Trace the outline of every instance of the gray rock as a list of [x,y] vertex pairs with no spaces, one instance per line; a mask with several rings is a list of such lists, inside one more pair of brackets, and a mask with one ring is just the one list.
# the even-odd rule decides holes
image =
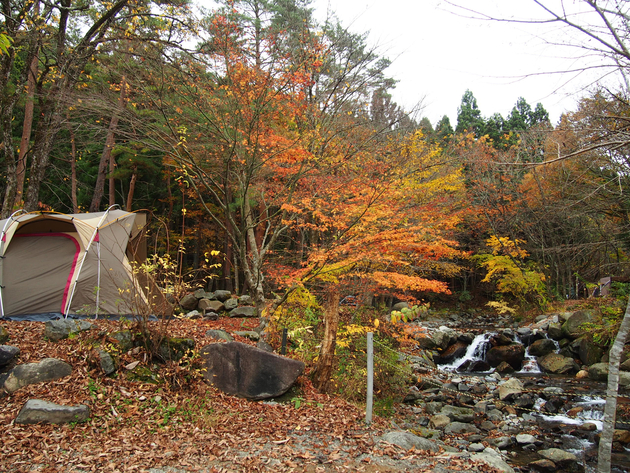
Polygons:
[[117,370],[117,366],[111,354],[106,351],[102,349],[97,350],[99,361],[99,365],[101,369],[106,376],[113,374]]
[[166,361],[170,360],[175,361],[181,360],[183,357],[192,352],[195,347],[195,340],[190,338],[168,337],[163,339],[158,348],[158,354],[162,359]]
[[514,473],[514,470],[492,449],[488,447],[482,452],[471,455],[472,460],[484,463],[502,472],[509,473]]
[[220,312],[225,310],[225,307],[223,303],[217,300],[210,300],[205,298],[198,301],[198,309],[202,311],[211,312]]
[[447,415],[452,421],[463,422],[469,423],[473,421],[474,417],[474,409],[470,408],[447,405],[441,409],[440,414]]
[[558,322],[551,322],[548,327],[547,332],[549,337],[552,339],[557,341],[562,339],[564,336],[562,332],[562,324]]
[[89,330],[94,326],[89,322],[84,320],[62,319],[60,320],[54,320],[45,322],[44,336],[52,341],[58,341],[62,339],[68,338],[71,334],[75,334],[84,331]]
[[399,302],[395,304],[394,304],[391,309],[393,311],[400,311],[404,308],[405,308],[409,309],[410,307],[408,303],[406,302]]
[[442,408],[444,404],[440,402],[431,401],[426,404],[425,409],[427,413],[427,414],[432,415],[438,414]]
[[273,348],[270,344],[265,341],[261,339],[262,340],[258,340],[257,345],[256,345],[258,348],[267,352],[273,353]]
[[246,344],[235,342],[209,344],[200,350],[200,354],[205,368],[204,378],[218,389],[226,393],[254,400],[260,400],[279,396],[285,393],[295,382],[298,376],[303,373],[305,366],[303,362],[264,351]]
[[579,371],[579,367],[571,357],[566,357],[560,354],[554,353],[549,354],[538,358],[537,361],[542,371],[557,374],[577,373]]
[[520,434],[516,435],[516,440],[517,444],[524,445],[531,444],[535,443],[536,439],[533,435],[529,434]]
[[439,452],[439,446],[435,442],[425,438],[420,437],[409,432],[403,431],[393,431],[385,434],[381,437],[381,440],[388,443],[396,445],[406,450],[413,448],[435,452]]
[[525,354],[525,347],[521,344],[511,343],[508,345],[502,345],[494,346],[487,351],[486,360],[492,367],[497,367],[500,363],[504,361],[512,366],[517,371],[521,369]]
[[119,347],[121,351],[126,352],[133,348],[133,336],[131,331],[127,330],[118,331],[111,334],[110,337],[117,341]]
[[85,405],[71,406],[64,406],[41,400],[33,399],[27,401],[20,411],[14,422],[20,424],[50,423],[57,424],[86,421],[90,415],[89,407]]
[[187,294],[181,298],[179,302],[180,307],[185,310],[187,311],[191,311],[192,310],[197,309],[199,300],[194,294]]
[[[608,373],[609,367],[608,363],[597,363],[589,367],[588,372],[588,378],[598,381],[607,382],[608,378]],[[619,386],[630,386],[630,372],[624,371],[619,371]]]
[[196,290],[195,290],[193,294],[197,299],[201,299],[206,297],[206,294],[205,289],[201,288],[200,288]]
[[184,316],[185,319],[192,320],[197,320],[202,318],[204,316],[196,309],[186,313]]
[[218,340],[224,340],[228,342],[230,342],[234,341],[233,337],[227,332],[225,330],[219,329],[211,329],[206,332],[206,337],[212,338]]
[[570,316],[562,326],[562,332],[564,336],[571,339],[575,339],[582,335],[585,331],[581,324],[589,323],[593,321],[595,316],[593,312],[589,311],[585,311],[579,310],[570,315]]
[[483,444],[479,443],[471,443],[468,447],[468,451],[473,452],[482,452],[485,448]]
[[31,384],[54,380],[62,378],[71,374],[72,370],[71,366],[67,363],[57,359],[52,358],[48,358],[36,363],[29,363],[16,366],[9,374],[4,384],[4,388],[7,392],[12,393],[25,386]]
[[493,439],[488,439],[488,443],[492,446],[502,450],[507,448],[511,446],[512,442],[511,438],[506,436],[501,436],[503,437],[491,438]]
[[0,345],[0,368],[2,368],[11,365],[17,358],[20,354],[20,350],[18,347],[7,345]]
[[524,389],[522,384],[519,379],[515,378],[510,378],[499,386],[499,397],[501,401],[503,401],[514,396],[522,393]]
[[539,450],[538,453],[543,458],[551,461],[555,464],[560,467],[565,468],[570,466],[578,461],[577,457],[572,453],[560,449],[554,448],[543,450]]
[[503,414],[500,410],[496,409],[491,409],[486,413],[486,417],[487,417],[489,421],[495,422],[499,422],[503,420]]
[[7,330],[4,326],[0,326],[0,344],[4,344],[5,343],[9,340],[10,336],[8,331]]
[[234,298],[231,298],[224,301],[225,310],[229,311],[235,309],[238,305],[238,299]]
[[246,338],[247,338],[253,341],[257,341],[260,339],[260,335],[258,332],[254,331],[237,331],[233,334]]
[[529,354],[536,357],[543,356],[556,351],[556,345],[553,340],[544,338],[533,342],[528,349]]
[[429,421],[429,427],[433,429],[442,429],[448,425],[451,421],[451,419],[446,415],[442,414],[438,414],[431,417]]
[[630,358],[627,359],[627,360],[620,364],[620,370],[626,371],[630,371]]
[[255,317],[257,316],[257,312],[255,307],[251,306],[245,306],[241,307],[238,307],[229,312],[229,316],[232,317]]
[[453,422],[449,424],[444,428],[445,434],[452,435],[450,434],[471,433],[480,433],[480,431],[475,425],[467,423],[459,422]]
[[231,298],[232,295],[230,291],[224,290],[218,290],[214,292],[214,297],[218,300],[222,302],[226,301]]
[[238,297],[238,305],[253,305],[253,300],[251,296],[249,295],[240,295],[242,296]]
[[603,351],[600,347],[587,337],[582,337],[579,339],[578,350],[579,358],[583,364],[589,366],[596,363],[600,362],[602,358]]

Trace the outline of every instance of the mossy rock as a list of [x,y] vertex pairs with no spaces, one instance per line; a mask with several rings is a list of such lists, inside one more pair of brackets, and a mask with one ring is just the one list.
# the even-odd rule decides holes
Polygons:
[[1,326],[0,327],[0,344],[4,344],[8,341],[10,337],[9,333],[5,327]]
[[126,377],[132,381],[136,381],[153,384],[161,384],[162,380],[158,373],[153,371],[148,367],[139,365],[132,370],[127,372]]
[[188,338],[168,337],[163,340],[158,349],[158,354],[164,361],[179,361],[188,353],[194,349],[195,343],[193,339]]
[[127,330],[115,332],[110,335],[110,337],[118,342],[118,347],[122,352],[126,352],[130,350],[134,347],[133,335],[131,331]]

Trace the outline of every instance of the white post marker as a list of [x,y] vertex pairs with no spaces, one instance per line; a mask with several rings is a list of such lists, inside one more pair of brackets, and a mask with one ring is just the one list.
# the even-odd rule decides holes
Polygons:
[[366,423],[369,424],[372,422],[373,396],[373,377],[374,373],[373,366],[373,333],[368,331],[367,336],[367,388],[366,411]]

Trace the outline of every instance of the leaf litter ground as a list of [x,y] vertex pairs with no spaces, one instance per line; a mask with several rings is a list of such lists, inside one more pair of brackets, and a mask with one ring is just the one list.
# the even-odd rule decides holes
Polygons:
[[[314,472],[350,471],[381,472],[416,471],[489,471],[493,469],[458,457],[415,450],[406,451],[377,439],[389,428],[389,421],[378,417],[367,427],[362,409],[339,398],[318,393],[305,376],[298,380],[300,397],[288,402],[254,402],[223,394],[196,377],[186,380],[181,372],[162,374],[178,382],[156,384],[129,379],[122,368],[115,377],[105,377],[90,367],[89,360],[94,338],[107,342],[106,334],[120,329],[120,322],[95,320],[98,328],[55,343],[43,338],[44,323],[34,322],[11,322],[4,324],[10,334],[10,343],[21,348],[20,363],[38,362],[46,358],[59,358],[73,366],[73,375],[56,381],[27,386],[10,395],[0,395],[0,446],[0,472],[90,472],[94,471],[171,473],[186,472]],[[12,422],[28,399],[40,399],[64,405],[86,404],[91,410],[91,418],[85,423],[58,425],[22,425]],[[252,329],[257,320],[221,319],[217,321],[199,321],[173,320],[169,326],[169,333],[195,339],[198,349],[211,341],[205,336],[206,330],[221,328],[231,332]],[[145,353],[137,350],[121,354],[120,366],[148,364]],[[238,341],[252,343],[237,336]]]

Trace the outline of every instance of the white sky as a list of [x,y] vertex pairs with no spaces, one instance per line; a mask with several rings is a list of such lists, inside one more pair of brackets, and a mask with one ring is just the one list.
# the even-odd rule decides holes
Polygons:
[[[583,74],[574,79],[570,74],[530,76],[537,73],[570,69],[581,64],[584,58],[566,57],[579,52],[550,45],[546,40],[564,41],[568,30],[559,30],[557,26],[542,27],[534,25],[482,21],[453,14],[453,8],[440,0],[313,0],[317,20],[324,21],[328,9],[334,12],[345,27],[356,33],[369,32],[368,43],[379,47],[380,54],[394,61],[389,72],[399,82],[393,93],[396,102],[408,109],[420,101],[425,106],[421,115],[429,118],[434,126],[443,115],[448,115],[452,125],[456,125],[457,109],[467,88],[473,92],[483,116],[487,117],[498,112],[506,118],[519,97],[524,97],[533,108],[540,101],[549,113],[552,123],[556,123],[563,112],[574,110],[576,101],[594,80]],[[528,0],[459,0],[459,3],[495,15],[507,18],[540,15],[541,9]]]

